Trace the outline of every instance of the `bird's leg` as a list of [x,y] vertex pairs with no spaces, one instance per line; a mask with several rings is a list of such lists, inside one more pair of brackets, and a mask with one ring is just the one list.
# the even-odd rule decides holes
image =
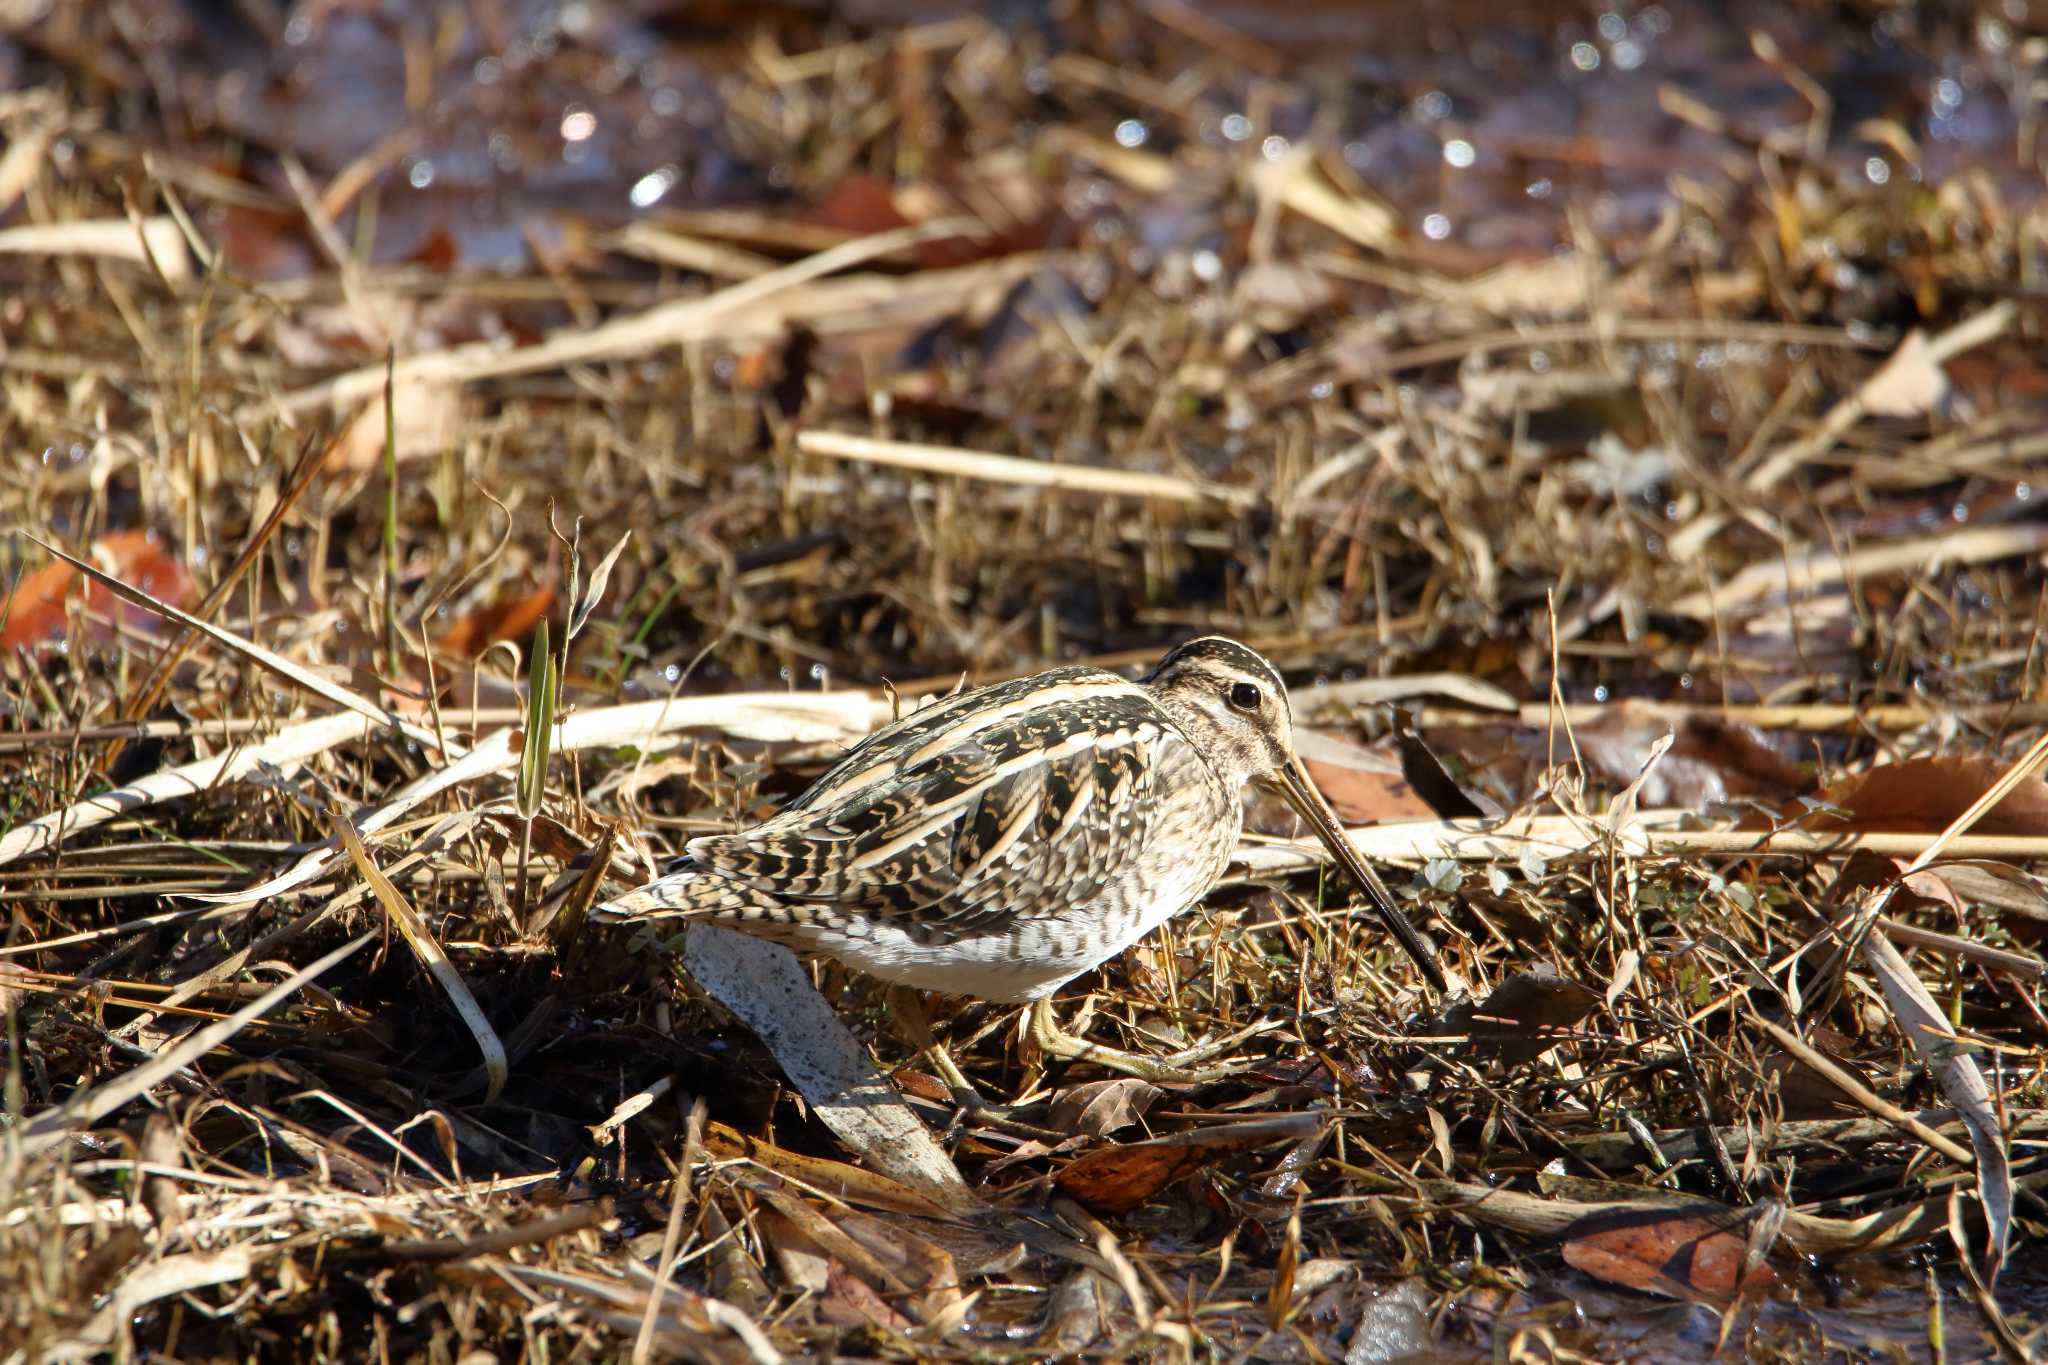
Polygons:
[[933,1034],[920,992],[909,986],[892,985],[886,993],[887,1008],[901,1035],[928,1063],[952,1092],[956,1103],[967,1109],[986,1108],[986,1102]]
[[1191,1071],[1188,1065],[1229,1052],[1248,1038],[1276,1025],[1266,1021],[1220,1040],[1181,1051],[1159,1060],[1095,1044],[1060,1030],[1049,999],[1039,999],[1029,1007],[1027,1031],[1030,1039],[1045,1055],[1095,1063],[1106,1068],[1156,1083],[1194,1084],[1217,1080],[1242,1072],[1246,1067],[1237,1065]]

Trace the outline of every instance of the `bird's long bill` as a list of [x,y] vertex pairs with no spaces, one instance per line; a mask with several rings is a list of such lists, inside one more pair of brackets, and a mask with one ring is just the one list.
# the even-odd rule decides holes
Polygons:
[[1281,790],[1300,815],[1306,819],[1347,875],[1365,891],[1377,914],[1439,992],[1447,991],[1446,980],[1418,932],[1400,911],[1391,894],[1373,869],[1361,858],[1342,829],[1337,818],[1312,781],[1302,760],[1297,756],[1279,773]]

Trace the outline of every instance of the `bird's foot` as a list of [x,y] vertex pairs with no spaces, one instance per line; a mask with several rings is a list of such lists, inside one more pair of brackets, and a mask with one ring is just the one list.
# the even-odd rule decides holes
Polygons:
[[[1248,1040],[1281,1027],[1282,1020],[1262,1020],[1219,1039],[1187,1048],[1161,1059],[1167,1066],[1187,1066],[1230,1054]],[[1234,1069],[1233,1074],[1247,1069],[1253,1064],[1248,1061]]]
[[1029,1009],[1028,1038],[1046,1055],[1076,1061],[1085,1061],[1157,1084],[1199,1084],[1227,1078],[1249,1069],[1250,1062],[1236,1062],[1200,1069],[1196,1064],[1229,1054],[1250,1038],[1278,1026],[1277,1021],[1265,1021],[1219,1039],[1157,1059],[1096,1044],[1060,1030],[1049,1000],[1038,1000]]

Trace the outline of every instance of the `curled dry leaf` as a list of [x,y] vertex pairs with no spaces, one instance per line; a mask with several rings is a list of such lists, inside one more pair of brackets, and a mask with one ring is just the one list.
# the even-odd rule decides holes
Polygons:
[[[1857,850],[1844,861],[1827,891],[1826,902],[1839,915],[1849,910],[1860,895],[1889,887],[1900,880],[1902,861],[1864,850]],[[1930,901],[1940,902],[1947,899],[1938,893],[1929,897],[1908,882],[1904,890],[1894,892],[1888,906],[1892,913],[1920,907]]]
[[825,1322],[843,1326],[871,1325],[899,1335],[907,1335],[915,1325],[896,1310],[869,1284],[846,1267],[835,1261],[828,1263],[826,1292],[817,1305],[819,1317]]
[[579,634],[602,599],[612,570],[631,537],[630,529],[623,533],[601,560],[573,608],[568,625],[568,637],[571,641]]
[[2048,894],[2039,879],[2007,863],[1980,860],[1935,863],[1905,877],[1906,886],[1918,894],[1943,903],[1970,905],[1982,910],[1994,910],[2038,920],[2048,920]]
[[2006,1257],[2011,1231],[2013,1188],[2005,1136],[1992,1103],[1991,1093],[1969,1045],[1954,1038],[1945,1014],[1891,941],[1880,931],[1866,937],[1863,958],[1877,980],[1903,1034],[1965,1122],[1977,1162],[1978,1188],[1988,1226],[1985,1279],[1994,1283]]
[[1120,1077],[1063,1089],[1055,1096],[1050,1106],[1048,1123],[1059,1131],[1101,1137],[1137,1122],[1166,1092],[1136,1077]]
[[1299,1199],[1285,1227],[1280,1251],[1267,1299],[1267,1322],[1270,1329],[1279,1331],[1290,1316],[1296,1293],[1296,1275],[1299,1268],[1301,1243],[1301,1209]]
[[1502,813],[1490,801],[1484,805],[1463,790],[1450,775],[1437,755],[1415,728],[1411,713],[1400,707],[1393,707],[1394,733],[1400,756],[1400,770],[1410,786],[1436,817],[1442,819],[1481,818]]
[[[532,850],[546,857],[553,858],[566,865],[584,853],[590,843],[544,812],[536,816],[532,824]],[[516,850],[524,822],[507,809],[480,812],[481,836],[486,846],[501,857],[507,850]]]

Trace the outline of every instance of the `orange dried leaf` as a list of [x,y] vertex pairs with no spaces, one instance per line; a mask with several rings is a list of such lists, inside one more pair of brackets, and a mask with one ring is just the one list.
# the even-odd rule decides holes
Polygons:
[[523,641],[531,634],[537,624],[552,608],[556,596],[551,588],[542,587],[516,597],[501,601],[461,617],[441,635],[438,644],[446,653],[474,657],[499,641]]
[[776,378],[774,362],[776,358],[774,351],[764,347],[737,356],[730,385],[736,390],[750,392],[765,388]]
[[65,619],[64,603],[77,573],[70,565],[55,560],[22,577],[9,599],[4,633],[0,633],[0,644],[8,650],[61,638]]
[[874,176],[855,174],[846,177],[827,195],[816,211],[819,220],[833,227],[862,235],[872,234],[906,226],[911,222],[896,205],[894,190],[888,183]]
[[1354,823],[1433,818],[1435,813],[1401,773],[1399,761],[1322,731],[1298,726],[1295,733],[1297,747],[1314,781],[1335,812],[1347,822]]
[[[174,607],[187,608],[197,599],[197,589],[181,563],[167,551],[154,533],[138,529],[107,534],[94,541],[87,556],[105,572]],[[71,604],[81,576],[69,565],[57,560],[23,577],[9,601],[4,632],[0,632],[0,648],[35,647],[65,638],[68,618],[79,609]],[[89,622],[85,641],[96,644],[112,638],[114,630],[91,619],[111,617],[123,627],[153,633],[162,619],[144,608],[118,600],[105,587],[94,584],[85,587],[83,608]]]
[[1154,1142],[1144,1142],[1100,1148],[1084,1155],[1055,1175],[1059,1188],[1086,1204],[1111,1212],[1126,1212],[1177,1179],[1202,1167],[1211,1157],[1203,1148]]
[[1057,1173],[1054,1180],[1061,1190],[1082,1202],[1110,1212],[1125,1212],[1173,1181],[1196,1170],[1220,1154],[1277,1141],[1297,1141],[1316,1132],[1324,1121],[1319,1115],[1308,1114],[1217,1125],[1144,1142],[1104,1147],[1083,1155]]
[[[1738,1293],[1746,1246],[1744,1237],[1728,1229],[1726,1217],[1633,1212],[1596,1215],[1573,1225],[1562,1248],[1565,1263],[1597,1278],[1633,1289],[1679,1299],[1726,1303]],[[1768,1266],[1760,1266],[1755,1278],[1767,1282],[1776,1277]]]

